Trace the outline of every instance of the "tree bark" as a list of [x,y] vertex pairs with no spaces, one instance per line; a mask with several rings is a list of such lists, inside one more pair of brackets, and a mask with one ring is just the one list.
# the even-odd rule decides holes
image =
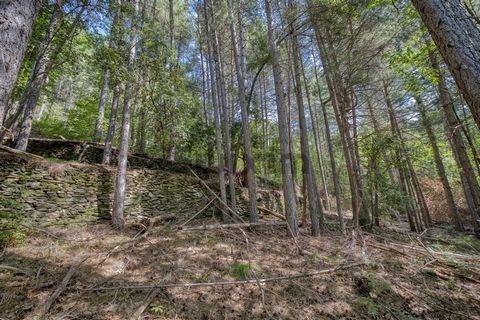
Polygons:
[[[257,206],[257,187],[254,169],[254,164],[250,130],[248,108],[247,110],[245,91],[245,75],[242,66],[242,59],[237,46],[235,25],[233,18],[233,6],[231,0],[227,0],[229,5],[230,32],[232,40],[233,52],[235,63],[235,68],[237,77],[239,102],[241,109],[241,113],[244,136],[244,140],[245,160],[247,172],[247,180],[249,199],[250,222],[254,223],[259,221],[259,216]],[[242,41],[240,41],[240,47],[244,47]]]
[[104,150],[102,160],[102,165],[109,165],[110,163],[111,153],[113,145],[113,141],[116,129],[117,113],[120,97],[120,83],[117,81],[114,88],[113,93],[112,103],[108,129],[107,134],[105,139]]
[[[215,74],[216,74],[215,69],[212,39],[210,15],[208,13],[208,5],[206,0],[204,4],[205,21],[207,38],[208,60],[207,62],[210,76],[211,88],[211,98],[214,111],[215,137],[216,141],[216,145],[218,168],[219,180],[220,196],[224,204],[227,203],[227,199],[225,182],[224,161],[222,145],[222,139],[219,104],[218,102],[219,98],[219,94],[217,91],[217,86]],[[228,214],[226,208],[222,208],[223,218],[224,222],[228,222]]]
[[[112,224],[119,228],[123,228],[125,223],[124,218],[124,205],[126,186],[126,181],[129,141],[130,117],[131,100],[132,96],[132,90],[134,83],[134,78],[126,80],[124,99],[123,115],[118,164],[116,178],[112,217]],[[128,73],[132,78],[134,71],[134,65],[136,57],[137,37],[138,18],[139,6],[139,0],[134,0],[135,11],[132,16],[129,48],[128,65],[127,64]]]
[[[313,166],[310,154],[308,137],[307,124],[305,112],[301,82],[301,66],[299,60],[301,59],[297,35],[295,30],[292,29],[292,45],[293,67],[295,88],[294,87],[299,120],[301,146],[302,168],[303,180],[304,178],[308,199],[308,204],[311,221],[311,232],[313,236],[319,236],[323,222],[323,212],[316,180],[315,172]],[[296,16],[296,8],[291,0],[289,0],[289,7],[293,16]]]
[[[307,79],[305,72],[303,61],[304,60],[300,59],[300,64],[302,71],[303,80],[305,85],[305,92],[307,99],[307,104],[309,112],[312,129],[312,133],[314,138],[316,156],[319,168],[320,177],[322,181],[323,191],[323,195],[325,196],[325,200],[326,206],[322,207],[327,211],[331,211],[327,181],[324,165],[322,157],[323,152],[320,137],[319,127],[317,126],[316,117],[312,107],[311,101],[310,92]],[[323,204],[320,197],[320,204]]]
[[442,184],[447,202],[449,213],[452,220],[455,226],[458,231],[464,231],[463,223],[462,222],[457,208],[455,202],[452,190],[449,182],[447,176],[435,135],[429,118],[425,107],[422,101],[419,97],[416,97],[417,105],[418,105],[422,124],[427,134],[432,150],[437,170],[438,175]]
[[475,222],[475,231],[480,234],[480,224],[479,220],[480,204],[480,187],[466,149],[460,130],[461,124],[458,120],[455,110],[455,106],[451,97],[443,74],[439,66],[435,53],[430,52],[430,62],[436,73],[438,83],[437,88],[439,96],[439,109],[441,109],[445,117],[447,124],[448,137],[454,152],[455,159],[462,178],[462,183],[470,214]]
[[215,19],[214,4],[212,0],[210,0],[211,6],[210,6],[212,22],[210,26],[213,43],[212,45],[214,62],[216,66],[216,79],[219,105],[221,106],[222,114],[221,113],[222,119],[224,138],[224,157],[226,158],[227,166],[228,180],[230,196],[230,205],[234,211],[236,208],[236,202],[235,179],[231,143],[231,135],[229,115],[229,109],[227,100],[227,96],[225,78],[223,67],[223,62],[220,43],[215,23]]
[[97,121],[95,126],[94,139],[95,142],[99,142],[101,140],[103,133],[103,122],[106,104],[109,79],[110,73],[108,68],[106,68],[104,72],[104,78],[103,76],[102,86],[100,94],[99,103],[98,116]]
[[213,156],[214,148],[212,138],[210,134],[209,127],[210,129],[209,120],[209,114],[207,108],[207,95],[208,79],[208,75],[205,69],[205,62],[204,57],[203,44],[204,34],[202,33],[202,29],[200,23],[200,18],[199,20],[198,27],[199,47],[201,68],[202,88],[202,104],[204,119],[205,129],[207,136],[207,163],[208,167],[213,167],[214,154]]
[[334,186],[334,190],[336,202],[336,209],[342,234],[346,237],[346,229],[342,209],[341,196],[340,183],[337,171],[336,164],[335,156],[333,148],[333,144],[331,136],[330,127],[326,106],[322,98],[321,90],[316,64],[314,60],[314,66],[315,78],[320,101],[320,106],[322,110],[323,117],[325,128],[326,138],[327,142],[327,146],[329,157],[332,174],[332,178]]
[[470,18],[460,0],[412,0],[413,5],[415,6],[441,54],[469,106],[474,119],[479,129],[480,126],[480,30]]
[[289,134],[288,130],[287,109],[285,101],[285,93],[283,84],[279,53],[275,41],[273,21],[272,15],[271,0],[265,0],[265,8],[267,20],[268,34],[268,42],[269,50],[272,62],[277,108],[279,133],[281,154],[281,159],[283,186],[283,190],[285,202],[285,211],[289,234],[295,238],[298,234],[298,217],[292,169]]
[[15,87],[20,69],[31,34],[37,13],[43,1],[35,0],[6,0],[0,2],[0,125],[2,125],[8,108],[13,91]]

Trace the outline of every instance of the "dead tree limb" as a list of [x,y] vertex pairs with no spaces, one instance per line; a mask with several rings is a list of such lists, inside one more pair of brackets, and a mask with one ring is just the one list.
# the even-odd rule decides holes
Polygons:
[[192,173],[208,191],[226,208],[229,212],[233,214],[236,218],[245,223],[244,219],[236,212],[225,203],[201,178],[190,168],[189,168]]
[[284,215],[278,213],[261,206],[258,206],[258,209],[261,211],[266,212],[266,213],[278,218],[284,220],[286,219]]
[[118,290],[122,289],[131,290],[141,290],[159,288],[184,288],[207,287],[218,286],[235,285],[262,284],[273,282],[286,281],[305,278],[313,277],[321,275],[333,273],[364,265],[364,262],[359,262],[340,266],[335,268],[321,270],[308,273],[302,273],[284,276],[279,276],[275,277],[258,279],[234,281],[207,282],[199,283],[180,283],[166,284],[150,285],[128,286],[123,286],[101,287],[90,289],[86,289],[86,291],[95,291]]
[[215,224],[199,226],[187,227],[183,227],[179,230],[184,231],[193,231],[208,230],[212,230],[230,228],[243,228],[256,227],[279,226],[285,226],[286,224],[285,222],[277,221],[265,221],[267,222],[252,223],[248,223],[226,224]]
[[45,302],[40,305],[38,305],[33,314],[29,319],[35,320],[39,320],[43,319],[51,307],[56,301],[60,295],[64,292],[68,284],[75,273],[82,263],[86,261],[89,257],[85,257],[76,260],[76,263],[72,264],[62,281],[55,291],[48,298]]
[[179,226],[178,229],[181,229],[187,224],[199,215],[206,210],[215,199],[211,199],[205,206],[191,217],[186,221]]

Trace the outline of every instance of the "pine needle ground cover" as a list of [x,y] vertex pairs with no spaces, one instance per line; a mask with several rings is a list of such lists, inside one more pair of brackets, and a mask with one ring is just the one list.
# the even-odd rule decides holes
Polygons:
[[[52,226],[29,231],[25,239],[5,249],[0,259],[0,317],[7,319],[22,319],[37,314],[39,309],[59,287],[69,271],[74,271],[64,289],[46,313],[47,319],[129,319],[140,311],[141,319],[262,319],[270,317],[278,319],[476,319],[480,313],[480,287],[478,239],[452,236],[441,229],[432,230],[426,239],[410,233],[391,229],[382,230],[381,236],[374,233],[364,233],[353,238],[342,238],[336,230],[327,231],[318,238],[310,238],[308,229],[302,229],[297,246],[286,236],[284,228],[272,227],[252,230],[220,229],[209,231],[182,232],[174,225],[157,224],[139,231],[138,225],[129,225],[123,232],[112,229],[109,223],[87,223],[68,226]],[[263,282],[262,280],[291,275],[308,275],[303,277]],[[217,222],[212,218],[202,218],[192,224],[211,224]],[[318,270],[331,270],[335,271],[314,275]],[[343,270],[334,268],[353,265]]]

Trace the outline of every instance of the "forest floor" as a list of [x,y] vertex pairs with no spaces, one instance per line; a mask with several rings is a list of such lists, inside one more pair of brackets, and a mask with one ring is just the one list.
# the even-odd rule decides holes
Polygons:
[[[179,231],[175,224],[152,226],[146,230],[134,224],[122,231],[115,230],[107,222],[83,223],[31,229],[24,241],[4,249],[0,257],[0,319],[39,319],[42,314],[48,319],[322,319],[480,319],[480,241],[468,236],[453,235],[442,228],[434,228],[421,235],[408,232],[401,228],[385,226],[378,230],[344,238],[334,229],[332,216],[328,229],[318,238],[309,237],[305,227],[296,242],[286,236],[285,228],[280,226],[259,227],[253,230],[219,229],[208,231]],[[213,218],[204,218],[191,223],[197,225],[213,223]],[[286,279],[271,279],[284,276],[294,276]]]

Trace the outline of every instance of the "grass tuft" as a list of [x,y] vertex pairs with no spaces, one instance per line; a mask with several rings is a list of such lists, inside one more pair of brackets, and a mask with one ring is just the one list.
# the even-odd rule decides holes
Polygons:
[[239,262],[235,262],[234,264],[230,266],[229,270],[232,275],[241,280],[246,280],[251,278],[254,273],[258,273],[261,272],[261,268],[257,265],[253,263],[252,264],[248,263]]

